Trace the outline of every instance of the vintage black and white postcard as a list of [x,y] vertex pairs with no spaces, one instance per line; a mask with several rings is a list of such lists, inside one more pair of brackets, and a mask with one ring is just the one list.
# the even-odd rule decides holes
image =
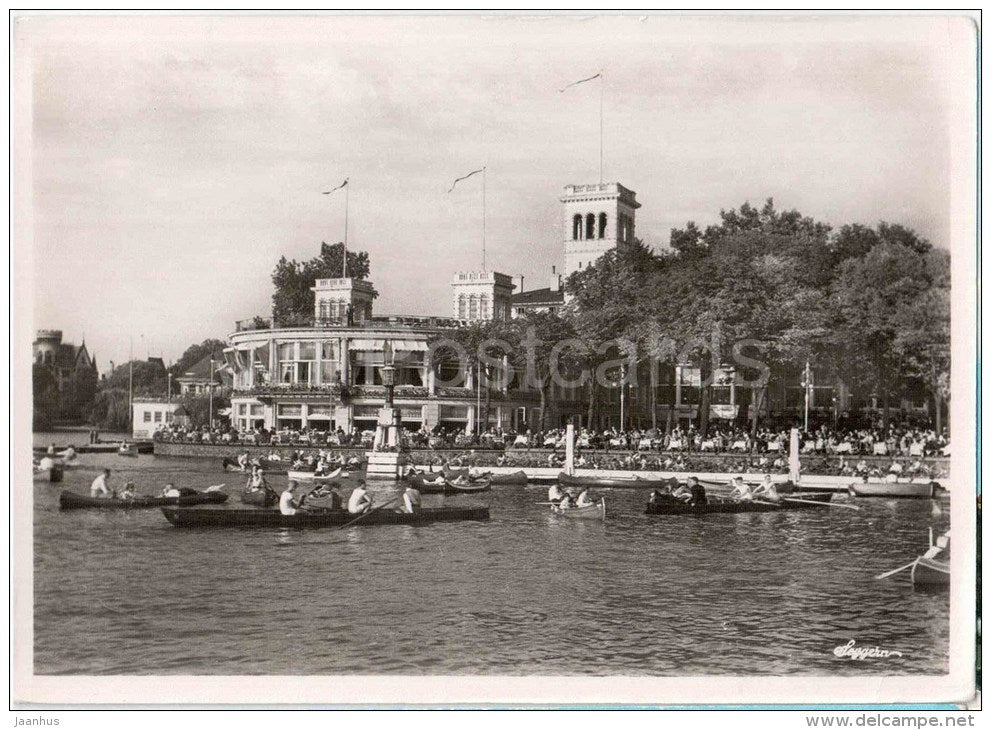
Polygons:
[[979,15],[951,15],[72,15],[19,13],[12,21],[13,546],[13,701],[41,706],[140,703],[440,705],[967,702],[975,692],[977,452],[977,126]]

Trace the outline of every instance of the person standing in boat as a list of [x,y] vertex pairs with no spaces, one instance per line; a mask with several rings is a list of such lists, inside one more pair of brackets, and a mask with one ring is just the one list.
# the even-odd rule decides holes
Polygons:
[[359,478],[358,484],[350,496],[348,502],[348,512],[352,514],[360,514],[369,510],[372,505],[372,500],[366,489],[365,481]]
[[422,500],[421,493],[411,484],[404,489],[403,498],[404,506],[407,513],[413,514],[419,512],[422,506]]
[[110,497],[110,491],[108,487],[108,481],[111,474],[111,469],[105,468],[100,475],[95,478],[91,484],[90,491],[90,496],[95,498],[99,496],[106,497]]
[[285,491],[281,494],[279,502],[279,510],[282,515],[293,515],[297,514],[297,509],[298,505],[294,497],[294,491],[297,485],[296,481],[290,480]]

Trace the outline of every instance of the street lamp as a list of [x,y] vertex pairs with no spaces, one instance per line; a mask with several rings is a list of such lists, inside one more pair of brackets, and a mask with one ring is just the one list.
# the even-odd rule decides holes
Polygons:
[[167,389],[167,402],[171,404],[171,385],[172,375],[170,371],[167,375],[168,384]]

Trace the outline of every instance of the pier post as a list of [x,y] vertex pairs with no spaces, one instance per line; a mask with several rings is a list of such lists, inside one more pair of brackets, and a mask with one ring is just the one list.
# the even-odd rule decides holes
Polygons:
[[568,475],[574,475],[574,424],[569,422],[566,427],[566,457],[565,470]]
[[796,428],[792,428],[790,434],[789,465],[789,478],[792,483],[797,484],[800,478],[799,439],[799,430]]

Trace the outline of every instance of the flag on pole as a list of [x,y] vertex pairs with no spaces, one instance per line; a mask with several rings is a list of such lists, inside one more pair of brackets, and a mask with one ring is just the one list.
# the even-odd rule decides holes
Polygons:
[[459,182],[469,178],[484,171],[486,168],[483,167],[473,171],[465,175],[454,180],[451,187],[448,191],[449,194],[453,190]]
[[330,190],[322,192],[322,194],[327,195],[331,194],[337,190],[341,189],[348,185],[348,177],[341,184]]
[[602,77],[602,71],[594,75],[569,84],[561,89],[559,89],[559,93],[563,93],[565,91],[570,88],[593,80]]

